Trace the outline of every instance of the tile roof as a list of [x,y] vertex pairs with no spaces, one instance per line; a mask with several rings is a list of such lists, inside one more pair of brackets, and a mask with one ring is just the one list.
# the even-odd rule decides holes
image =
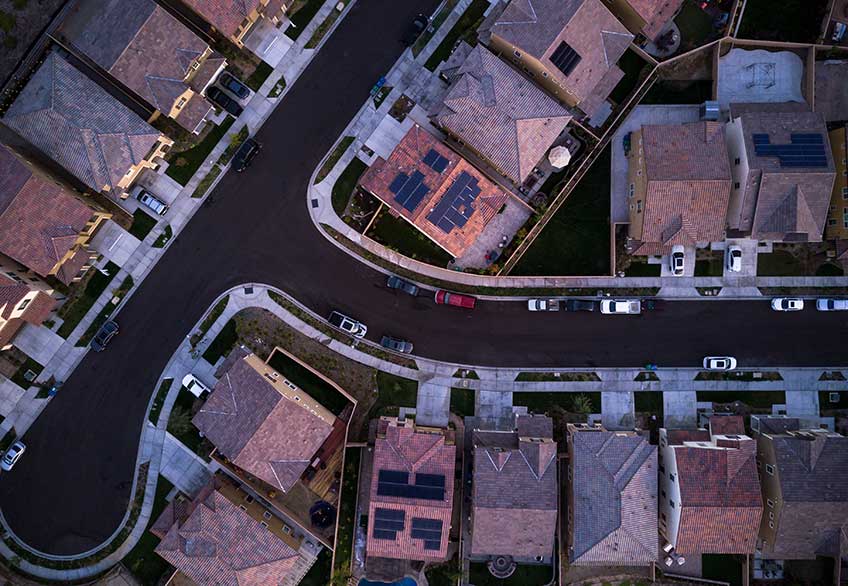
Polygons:
[[[42,277],[48,276],[55,266],[75,245],[78,235],[92,216],[92,209],[57,184],[37,175],[5,146],[0,144],[0,213],[0,252],[12,258]],[[56,276],[67,285],[88,259],[88,253],[82,253],[78,262],[73,262]]]
[[522,432],[474,432],[473,473],[472,555],[507,555],[520,558],[550,557],[553,551],[558,508],[557,479],[557,445],[552,438],[552,420],[544,416],[523,417],[524,432],[531,428],[533,438],[546,438],[545,442],[522,440]]
[[17,282],[4,275],[0,275],[0,318],[7,321],[0,327],[0,346],[5,345],[11,341],[25,322],[40,326],[43,321],[47,319],[56,304],[56,300],[44,292],[38,292],[33,298],[19,317],[11,319],[12,313],[18,305],[32,290],[26,284]]
[[220,378],[206,402],[193,419],[193,423],[214,444],[217,450],[237,466],[276,488],[286,492],[298,481],[323,443],[331,433],[335,417],[300,389],[294,390],[284,385],[285,379],[266,365],[253,354],[234,363],[231,369]]
[[522,183],[532,172],[547,150],[562,132],[572,117],[566,109],[482,45],[478,44],[455,73],[457,77],[443,100],[434,120],[490,161],[516,183]]
[[[385,436],[376,438],[373,459],[366,550],[368,556],[409,560],[435,561],[446,559],[453,503],[456,445],[447,445],[443,431],[416,429],[411,422],[399,425],[394,420],[385,426]],[[444,499],[434,500],[383,495],[378,494],[379,471],[399,471],[409,473],[409,483],[416,484],[420,474],[442,475],[445,482]],[[397,533],[395,539],[381,539],[374,537],[375,512],[376,508],[403,511],[405,525]],[[430,519],[442,523],[438,549],[425,549],[423,540],[412,537],[412,518]]]
[[646,23],[642,29],[642,33],[650,39],[655,40],[667,23],[676,15],[683,3],[683,0],[628,0],[628,4],[633,8]]
[[[255,10],[263,11],[263,0],[184,0],[186,4],[226,36],[234,36],[238,31],[242,22]],[[270,4],[279,4],[273,2]]]
[[[612,71],[619,70],[616,63],[626,51],[633,36],[599,0],[512,0],[492,27],[491,32],[542,62],[550,74],[560,79],[561,83],[577,100],[578,104],[591,96],[604,78]],[[568,76],[562,75],[550,59],[562,42],[566,42],[582,59]],[[605,94],[600,100],[592,99],[593,104],[597,105],[605,99]],[[611,87],[603,89],[608,93]]]
[[195,500],[179,512],[172,501],[154,524],[154,532],[162,537],[155,549],[156,553],[198,584],[221,586],[257,586],[282,583],[298,561],[297,552],[216,490],[213,482],[201,490]]
[[64,167],[86,185],[98,193],[105,188],[114,190],[129,168],[143,161],[158,140],[161,134],[56,53],[51,52],[9,108],[3,122]]
[[744,417],[735,415],[714,415],[709,419],[710,435],[745,435]]
[[656,560],[658,555],[657,524],[657,448],[649,444],[647,437],[633,433],[589,430],[569,432],[572,458],[573,524],[569,529],[572,539],[572,550],[569,554],[570,563],[581,565],[647,565]]
[[[455,257],[459,257],[473,244],[489,222],[506,202],[508,197],[505,191],[487,179],[467,161],[418,125],[413,125],[387,160],[378,157],[361,178],[359,184],[388,205],[391,210],[411,223],[431,239]],[[471,205],[472,214],[463,227],[456,226],[448,234],[427,217],[447,194],[456,181],[462,178],[464,174],[476,180],[480,193]],[[410,177],[416,170],[423,175],[422,182],[429,190],[411,212],[396,201],[395,196],[389,188],[401,172]],[[423,162],[424,158],[432,150],[448,161],[444,171],[439,172]]]
[[659,254],[667,252],[676,244],[693,246],[697,243],[721,240],[724,236],[731,189],[731,172],[725,145],[722,125],[715,122],[699,122],[690,124],[651,126],[642,126],[642,137],[647,183],[642,236],[640,244],[635,249],[635,254]]
[[[178,98],[190,88],[184,80],[191,71],[191,66],[208,48],[207,44],[152,0],[107,0],[103,2],[77,2],[62,23],[58,32],[72,45],[161,112],[168,115]],[[213,108],[202,96],[197,96],[192,110],[203,110],[200,120]],[[190,131],[194,130],[200,122],[193,119],[198,113],[193,111],[190,119],[177,117],[178,122]]]

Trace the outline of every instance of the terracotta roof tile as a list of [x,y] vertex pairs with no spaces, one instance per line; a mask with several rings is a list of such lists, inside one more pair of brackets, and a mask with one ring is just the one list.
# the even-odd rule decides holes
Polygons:
[[277,14],[266,9],[263,4],[268,4],[279,11],[283,3],[277,1],[267,2],[260,0],[185,0],[185,3],[226,36],[232,36],[237,33],[242,22],[254,11],[267,12],[271,17]]
[[683,4],[683,0],[628,0],[628,4],[635,10],[646,23],[642,29],[642,33],[650,39],[655,40],[663,28],[675,15]]

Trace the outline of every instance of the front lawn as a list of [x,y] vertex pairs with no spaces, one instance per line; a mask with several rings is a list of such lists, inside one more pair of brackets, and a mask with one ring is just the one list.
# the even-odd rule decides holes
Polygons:
[[475,391],[472,389],[452,388],[450,398],[450,412],[460,416],[460,417],[473,416],[475,409]]
[[154,551],[161,540],[148,531],[167,505],[166,497],[174,487],[165,477],[160,475],[158,479],[150,520],[144,533],[130,552],[123,558],[122,563],[143,586],[157,586],[165,573],[173,570],[172,566]]
[[775,404],[785,404],[785,391],[697,391],[696,396],[698,402],[731,403],[735,401],[739,401],[751,407],[768,408]]
[[759,254],[757,258],[757,276],[802,276],[804,273],[801,263],[797,258],[787,251],[778,250],[771,253],[765,254]]
[[58,311],[58,316],[64,320],[57,332],[62,338],[67,338],[90,309],[109,284],[120,269],[118,265],[109,261],[104,269],[109,275],[105,275],[97,269],[92,269],[91,274],[82,291],[74,298],[67,301]]
[[164,378],[162,381],[150,409],[148,416],[149,421],[155,425],[158,423],[158,418],[165,400],[174,380],[173,378]]
[[344,477],[338,519],[338,535],[336,544],[334,573],[345,575],[350,573],[353,539],[356,522],[356,502],[358,490],[358,478],[361,452],[361,448],[347,448],[345,456]]
[[719,254],[714,254],[709,258],[697,260],[696,261],[694,276],[698,277],[714,277],[723,275],[723,255]]
[[354,157],[338,178],[332,189],[332,201],[333,209],[339,217],[342,217],[347,207],[351,195],[361,176],[369,166],[358,158]]
[[661,264],[650,264],[646,262],[632,262],[625,271],[625,276],[630,277],[659,277],[661,274]]
[[255,92],[259,91],[262,85],[273,71],[273,67],[264,61],[261,60],[249,77],[245,79],[245,83],[249,88]]
[[452,257],[404,219],[394,217],[384,208],[375,220],[366,235],[381,244],[409,257],[431,265],[445,267]]
[[[42,371],[44,367],[39,363],[27,355],[26,359],[12,376],[11,381],[20,387],[25,390],[32,386],[33,382]],[[29,381],[25,376],[30,370],[34,375]]]
[[383,415],[397,414],[396,407],[415,407],[417,400],[418,382],[381,371],[377,371],[377,380],[378,396],[376,402],[372,405],[369,419]]
[[[112,314],[122,299],[127,294],[134,284],[133,279],[129,274],[124,280],[118,289],[113,291],[113,296],[104,306],[86,330],[80,337],[74,346],[80,347],[86,347],[100,328],[108,319]],[[114,302],[116,298],[118,302]]]
[[647,413],[656,414],[659,421],[663,421],[663,412],[664,408],[663,393],[659,391],[636,391],[634,394],[634,410],[638,413]]
[[[477,27],[490,3],[488,0],[473,0],[442,41],[426,61],[425,66],[429,71],[434,72],[440,64],[449,57],[460,38],[465,37]],[[474,39],[466,39],[472,41],[472,45]]]
[[610,275],[610,234],[609,211],[611,149],[609,145],[597,159],[514,268],[510,275],[540,275],[575,276]]
[[324,3],[324,0],[297,0],[293,5],[290,11],[287,15],[292,24],[286,30],[284,34],[293,40],[297,40],[302,33],[320,9]]
[[269,365],[291,382],[297,386],[330,411],[337,416],[350,404],[349,400],[332,385],[283,353],[278,351],[273,353],[269,361]]
[[778,7],[772,0],[747,0],[743,17],[737,36],[743,39],[754,39],[787,42],[812,43],[818,39],[821,24],[826,15],[828,7],[828,0],[781,0]]
[[[819,404],[822,411],[834,409],[848,409],[848,391],[833,392],[831,391],[819,391]],[[838,396],[838,402],[830,402],[830,396],[832,393]]]
[[554,571],[551,566],[539,565],[518,565],[514,573],[508,578],[504,580],[498,579],[491,575],[485,563],[479,562],[475,563],[473,561],[470,565],[470,582],[477,586],[542,586],[550,583],[554,576]]
[[158,220],[145,212],[139,207],[133,214],[133,220],[128,232],[140,240],[143,240],[155,226]]
[[200,435],[199,431],[192,421],[194,404],[198,399],[184,387],[181,387],[170,414],[166,430],[190,450],[208,462],[210,461],[209,455],[212,451],[211,443]]
[[214,365],[222,357],[227,355],[235,345],[238,339],[235,321],[231,319],[224,326],[203,354],[202,356],[209,364]]
[[513,404],[517,406],[526,406],[529,412],[540,414],[547,412],[551,406],[558,406],[569,412],[576,413],[600,413],[602,404],[600,392],[577,393],[567,392],[513,392]]
[[320,168],[314,179],[314,185],[324,180],[353,142],[355,138],[354,136],[344,136],[339,142],[333,150],[322,163]]
[[210,130],[202,141],[189,149],[179,152],[171,152],[168,158],[169,164],[166,174],[183,186],[187,184],[204,161],[233,124],[236,119],[229,115],[221,124]]

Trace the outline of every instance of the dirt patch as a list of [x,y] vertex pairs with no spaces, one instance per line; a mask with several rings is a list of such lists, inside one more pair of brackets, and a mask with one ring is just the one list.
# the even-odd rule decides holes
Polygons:
[[0,83],[4,83],[13,72],[19,62],[53,17],[66,0],[0,0]]

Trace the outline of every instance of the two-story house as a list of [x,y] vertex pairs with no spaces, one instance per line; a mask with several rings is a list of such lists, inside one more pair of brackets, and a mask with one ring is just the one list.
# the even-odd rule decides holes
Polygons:
[[282,23],[288,8],[294,0],[182,0],[188,7],[200,16],[231,41],[240,47],[244,46],[244,39],[251,29],[264,19],[270,22],[275,27]]

